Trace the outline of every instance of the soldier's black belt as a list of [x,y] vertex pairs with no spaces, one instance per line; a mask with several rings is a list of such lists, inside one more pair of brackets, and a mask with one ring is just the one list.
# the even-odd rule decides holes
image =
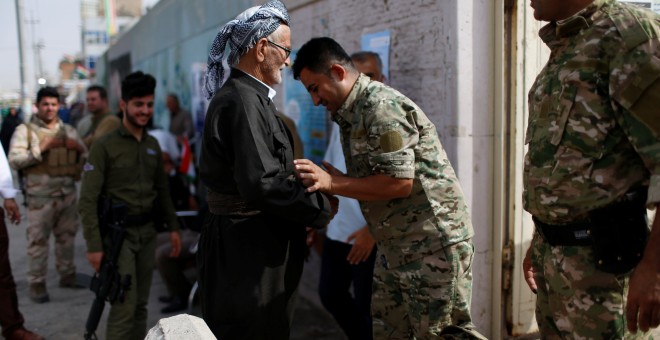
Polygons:
[[534,218],[536,229],[545,242],[553,246],[591,246],[594,261],[597,269],[610,273],[617,274],[626,273],[633,269],[642,258],[649,232],[648,222],[646,214],[647,187],[642,187],[630,191],[615,203],[592,211],[588,214],[588,218],[584,220],[562,225],[553,225],[544,223]]
[[215,215],[232,216],[253,216],[259,214],[261,211],[253,207],[242,198],[236,195],[219,194],[209,190],[207,196],[209,212]]
[[536,230],[545,241],[552,246],[586,246],[592,244],[592,239],[590,236],[592,226],[591,222],[587,220],[576,222],[570,224],[558,225],[547,224],[540,221],[535,217],[533,218],[536,228]]

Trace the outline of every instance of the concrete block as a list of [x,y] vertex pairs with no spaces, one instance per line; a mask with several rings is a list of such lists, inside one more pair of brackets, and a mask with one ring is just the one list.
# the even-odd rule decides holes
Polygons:
[[182,314],[171,317],[160,319],[156,325],[150,329],[145,339],[146,340],[216,340],[216,338],[204,321],[204,320],[198,317],[186,314]]

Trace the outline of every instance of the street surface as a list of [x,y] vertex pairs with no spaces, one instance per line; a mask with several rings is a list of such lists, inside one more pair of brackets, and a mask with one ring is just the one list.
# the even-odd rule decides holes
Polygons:
[[[26,221],[24,209],[21,205],[22,222],[18,225],[7,224],[10,241],[10,257],[14,278],[16,282],[20,309],[26,321],[25,327],[42,335],[48,340],[68,340],[83,339],[85,324],[94,296],[89,289],[72,290],[58,287],[59,277],[55,269],[52,235],[50,243],[49,262],[47,286],[51,301],[44,304],[36,304],[29,299],[26,278],[27,265],[26,242]],[[319,256],[312,256],[307,263],[300,288],[300,293],[295,316],[291,339],[340,340],[345,338],[335,321],[322,307],[316,293],[320,264]],[[155,268],[149,306],[148,328],[153,327],[160,318],[172,316],[175,314],[164,315],[159,312],[164,305],[158,301],[158,296],[167,294],[165,286]],[[75,262],[78,272],[91,275],[93,271],[85,256],[85,244],[81,229],[76,236]],[[97,333],[99,339],[105,339],[105,322],[109,308],[107,303]],[[193,314],[200,316],[198,305],[194,305]],[[16,202],[22,205],[23,199],[19,195]]]

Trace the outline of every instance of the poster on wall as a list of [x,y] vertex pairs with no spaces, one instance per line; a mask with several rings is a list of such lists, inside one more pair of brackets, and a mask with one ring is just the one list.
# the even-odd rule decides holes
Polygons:
[[377,53],[380,57],[383,64],[383,74],[386,79],[386,83],[389,79],[389,60],[390,40],[391,36],[389,30],[378,32],[363,35],[361,39],[361,51],[369,51]]
[[[325,107],[321,106],[315,106],[308,92],[301,82],[294,79],[291,67],[284,69],[283,79],[284,97],[284,108],[277,108],[294,121],[303,144],[305,158],[309,159],[318,164],[322,161],[328,141],[327,114]],[[295,60],[296,50],[290,56],[291,60]]]
[[191,112],[194,127],[197,137],[202,135],[204,122],[209,102],[206,98],[203,92],[203,89],[205,85],[206,63],[194,63],[191,67]]
[[627,3],[635,5],[644,8],[655,11],[655,12],[660,14],[660,0],[619,0],[619,2]]
[[109,76],[108,81],[108,93],[111,110],[115,111],[119,110],[118,104],[121,97],[121,82],[127,75],[131,73],[132,69],[131,57],[129,53],[128,53],[110,61],[108,73]]

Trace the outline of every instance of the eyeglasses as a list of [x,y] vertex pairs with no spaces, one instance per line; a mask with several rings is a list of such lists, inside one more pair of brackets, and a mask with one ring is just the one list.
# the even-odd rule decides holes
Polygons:
[[268,40],[268,44],[269,43],[285,51],[286,58],[288,58],[292,52],[291,49],[287,48],[272,41]]

